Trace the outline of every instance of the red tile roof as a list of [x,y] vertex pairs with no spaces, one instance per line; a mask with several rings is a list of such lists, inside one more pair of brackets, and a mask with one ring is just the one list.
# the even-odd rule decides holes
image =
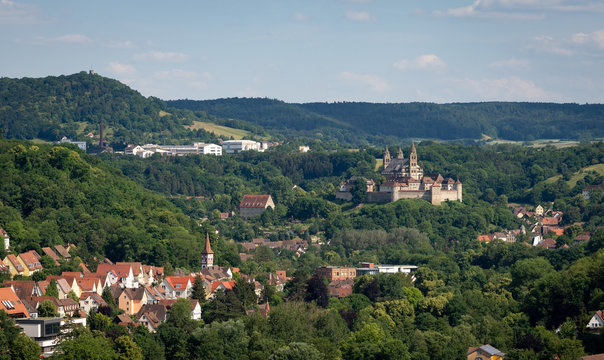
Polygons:
[[20,273],[24,271],[24,269],[23,267],[17,258],[14,254],[10,254],[6,256],[8,257],[7,258],[16,270],[16,271]]
[[558,225],[559,223],[559,218],[557,217],[544,217],[542,220],[542,224],[545,225]]
[[43,267],[40,262],[40,255],[34,250],[30,250],[30,251],[23,253],[19,254],[19,256],[23,261],[30,271],[34,271],[41,270]]
[[13,289],[9,287],[0,288],[0,310],[4,310],[9,316],[18,317],[22,314],[24,316],[29,318],[29,314],[24,304],[23,303],[13,290]]
[[244,195],[240,205],[240,207],[247,208],[265,208],[270,197],[270,195]]

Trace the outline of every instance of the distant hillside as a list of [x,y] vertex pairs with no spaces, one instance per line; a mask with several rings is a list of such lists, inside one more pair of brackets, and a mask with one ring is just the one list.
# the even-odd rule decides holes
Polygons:
[[163,266],[169,262],[174,266],[199,267],[199,258],[193,254],[200,251],[200,244],[204,237],[203,229],[186,216],[164,197],[147,190],[101,162],[100,158],[78,152],[69,147],[42,145],[13,140],[0,140],[0,226],[9,233],[14,250],[36,249],[41,253],[40,247],[68,243],[76,244],[83,259],[88,262],[95,256],[102,258],[106,256],[115,261],[136,261]]
[[[98,143],[100,120],[104,120],[106,138],[110,143],[119,145],[130,143],[158,142],[162,140],[196,139],[201,141],[214,139],[211,135],[203,130],[189,131],[183,127],[199,120],[207,120],[194,115],[189,111],[168,108],[162,100],[152,97],[146,98],[136,91],[115,80],[84,72],[71,75],[54,77],[13,79],[0,77],[0,127],[5,138],[56,140],[66,136],[72,139],[86,140],[90,143]],[[96,136],[93,140],[84,136],[91,132]]]
[[563,138],[584,139],[604,137],[604,105],[555,104],[551,103],[505,103],[501,102],[438,104],[424,103],[384,104],[347,102],[341,103],[320,103],[292,104],[270,99],[231,98],[205,101],[180,100],[167,102],[170,107],[204,112],[223,118],[234,118],[260,125],[268,130],[277,131],[287,136],[320,134],[331,136],[335,133],[347,134],[350,142],[368,141],[377,143],[394,138],[430,138],[447,140],[462,139],[481,139],[483,134],[490,137],[520,141]]

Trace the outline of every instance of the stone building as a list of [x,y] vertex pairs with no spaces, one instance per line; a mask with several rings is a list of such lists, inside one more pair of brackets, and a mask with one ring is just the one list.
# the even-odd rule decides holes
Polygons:
[[382,173],[387,181],[381,184],[378,192],[367,192],[367,202],[389,202],[396,201],[400,199],[423,199],[429,201],[434,205],[439,205],[444,201],[462,201],[462,184],[459,180],[455,180],[451,178],[445,178],[439,174],[425,174],[423,168],[418,162],[418,155],[414,144],[412,144],[410,153],[408,158],[405,158],[400,147],[396,158],[392,158],[387,147],[383,157],[384,168]]
[[268,207],[275,208],[275,205],[270,195],[244,195],[242,200],[240,204],[240,216],[245,219],[261,215]]

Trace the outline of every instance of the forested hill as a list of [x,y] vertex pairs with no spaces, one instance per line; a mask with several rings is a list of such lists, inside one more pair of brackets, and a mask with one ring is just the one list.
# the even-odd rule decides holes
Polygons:
[[[35,248],[42,255],[41,247],[69,243],[78,245],[78,254],[86,263],[91,263],[94,256],[101,259],[106,256],[115,261],[136,261],[161,266],[187,267],[194,268],[199,266],[198,252],[206,230],[186,216],[165,198],[145,189],[124,177],[120,172],[103,164],[99,158],[74,150],[72,145],[64,146],[36,145],[32,143],[13,140],[0,140],[0,226],[10,234],[12,247],[17,253]],[[220,246],[213,246],[214,251],[220,253]]]
[[[0,78],[0,126],[5,138],[30,139],[38,138],[49,141],[56,141],[66,136],[74,140],[86,140],[90,143],[98,143],[100,123],[103,118],[106,138],[109,143],[119,145],[130,143],[158,142],[165,139],[169,140],[190,138],[195,138],[201,141],[212,140],[212,136],[202,130],[191,132],[182,127],[196,120],[202,120],[185,110],[169,109],[163,100],[151,97],[147,98],[118,81],[95,74],[81,72],[76,74],[56,77],[11,79],[12,78]],[[84,136],[91,132],[96,136],[93,140]]]
[[524,103],[502,102],[438,104],[428,103],[409,103],[387,104],[352,102],[334,103],[315,103],[297,104],[268,99],[230,98],[224,99],[201,101],[184,100],[168,101],[168,106],[204,112],[220,117],[244,120],[287,135],[325,135],[330,136],[339,130],[353,142],[364,140],[376,143],[385,138],[388,142],[392,137],[405,138],[466,139],[480,139],[483,134],[496,138],[521,141],[540,139],[556,139],[560,138],[585,139],[604,137],[604,105],[599,104],[591,105],[540,103]]

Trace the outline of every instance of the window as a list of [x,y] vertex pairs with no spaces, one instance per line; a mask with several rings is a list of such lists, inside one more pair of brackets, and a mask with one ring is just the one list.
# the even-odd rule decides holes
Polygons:
[[55,323],[46,323],[45,326],[44,331],[44,335],[47,336],[57,335],[59,332],[59,323],[57,322],[53,322]]

